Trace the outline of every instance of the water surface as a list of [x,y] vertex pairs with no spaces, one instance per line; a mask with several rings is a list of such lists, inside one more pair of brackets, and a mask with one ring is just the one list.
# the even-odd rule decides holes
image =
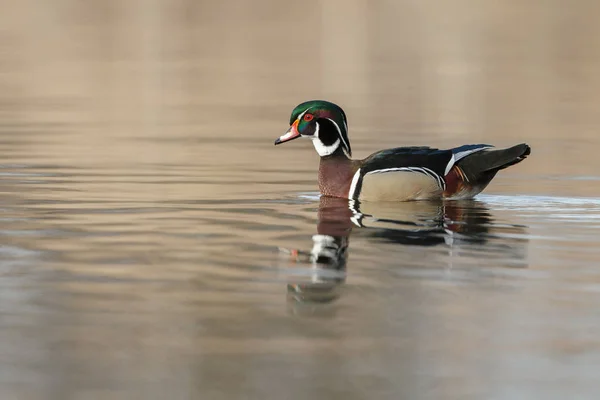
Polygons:
[[[596,2],[581,1],[568,7],[542,2],[415,4],[408,2],[305,2],[292,5],[269,1],[215,4],[199,2],[81,3],[68,0],[45,6],[26,1],[12,4],[2,16],[0,67],[0,392],[3,398],[166,398],[247,399],[314,398],[353,399],[374,398],[533,399],[596,398],[599,389],[600,213],[598,112],[600,53]],[[471,201],[363,204],[319,197],[316,191],[317,156],[307,140],[274,147],[273,140],[286,130],[290,111],[298,102],[317,97],[339,102],[348,113],[353,151],[358,158],[390,146],[426,144],[441,147],[484,142],[505,146],[527,140],[534,150],[526,161],[499,174],[484,194]]]

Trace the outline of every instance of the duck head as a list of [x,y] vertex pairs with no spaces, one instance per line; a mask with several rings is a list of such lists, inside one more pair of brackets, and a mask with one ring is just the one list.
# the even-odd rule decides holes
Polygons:
[[340,107],[333,103],[321,100],[313,100],[302,103],[295,107],[290,118],[290,127],[286,133],[278,138],[275,142],[276,145],[301,137],[310,138],[318,154],[322,157],[337,155],[351,158],[351,150],[347,130],[347,121],[345,113]]

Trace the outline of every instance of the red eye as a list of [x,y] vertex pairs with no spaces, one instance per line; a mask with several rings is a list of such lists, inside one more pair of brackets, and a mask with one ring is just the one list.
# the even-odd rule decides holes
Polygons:
[[309,114],[308,113],[304,115],[303,119],[308,122],[309,121],[313,120],[314,116],[315,115]]

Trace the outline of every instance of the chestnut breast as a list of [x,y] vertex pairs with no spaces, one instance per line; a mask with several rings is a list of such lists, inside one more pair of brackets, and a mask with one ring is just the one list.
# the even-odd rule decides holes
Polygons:
[[320,163],[318,177],[319,189],[322,195],[347,198],[354,173],[359,169],[359,162],[340,157],[333,157],[331,158],[322,158]]

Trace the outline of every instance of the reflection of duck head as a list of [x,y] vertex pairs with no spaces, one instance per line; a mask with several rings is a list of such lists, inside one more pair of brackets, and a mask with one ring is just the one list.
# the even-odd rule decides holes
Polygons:
[[[433,246],[442,245],[451,248],[466,246],[482,249],[481,245],[485,244],[487,255],[504,257],[508,254],[513,260],[523,260],[524,239],[522,239],[524,229],[520,226],[496,224],[493,217],[484,203],[474,200],[461,201],[429,202],[424,201],[399,203],[361,203],[350,200],[322,196],[320,200],[318,212],[317,234],[313,236],[313,246],[311,251],[305,254],[306,263],[310,265],[309,279],[288,285],[288,292],[295,301],[304,303],[329,302],[339,297],[338,290],[339,285],[344,282],[350,234],[354,233],[355,237],[409,246]],[[502,239],[489,243],[501,235]]]
[[313,244],[311,251],[305,259],[310,265],[310,279],[302,282],[288,284],[288,293],[294,300],[302,302],[329,302],[338,298],[337,287],[345,281],[345,272],[347,259],[348,239],[353,226],[351,219],[353,214],[348,205],[348,200],[328,197],[321,197],[318,211],[317,234],[312,236]]

